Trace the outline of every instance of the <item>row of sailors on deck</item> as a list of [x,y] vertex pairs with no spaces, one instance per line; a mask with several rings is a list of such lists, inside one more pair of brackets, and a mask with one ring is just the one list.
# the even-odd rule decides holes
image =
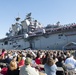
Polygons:
[[0,63],[0,67],[1,67],[0,73],[4,75],[74,75],[76,70],[76,59],[74,59],[74,56],[73,56],[71,51],[44,51],[40,50],[36,51],[38,50],[32,51],[33,50],[25,51],[27,50],[23,51],[10,51],[12,50],[5,52],[7,51],[3,50],[0,56],[0,62],[8,64],[7,65],[6,67],[2,67]]

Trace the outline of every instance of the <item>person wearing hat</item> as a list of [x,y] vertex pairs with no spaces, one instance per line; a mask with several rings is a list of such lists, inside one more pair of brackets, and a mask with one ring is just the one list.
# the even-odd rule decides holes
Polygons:
[[31,65],[32,59],[28,57],[25,59],[25,65],[24,66],[20,68],[20,71],[19,75],[39,75],[39,73],[35,68],[31,67]]

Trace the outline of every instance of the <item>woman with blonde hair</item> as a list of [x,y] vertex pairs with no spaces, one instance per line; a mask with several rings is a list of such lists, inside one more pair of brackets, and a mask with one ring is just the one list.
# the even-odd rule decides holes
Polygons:
[[17,69],[17,63],[13,61],[11,61],[9,66],[10,70],[14,70]]
[[44,66],[45,73],[48,75],[56,75],[57,66],[56,66],[54,61],[53,58],[49,58],[51,57],[47,58],[47,61],[45,65]]
[[7,75],[19,75],[19,71],[17,66],[17,62],[16,62],[15,58],[13,58],[9,65],[7,73]]

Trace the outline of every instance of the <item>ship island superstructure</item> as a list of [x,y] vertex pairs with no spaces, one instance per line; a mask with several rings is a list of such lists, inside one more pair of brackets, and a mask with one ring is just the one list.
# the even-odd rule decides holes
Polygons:
[[21,18],[17,17],[16,19],[16,23],[14,24],[12,24],[11,28],[10,28],[8,33],[6,33],[7,37],[6,38],[0,39],[0,49],[3,49],[4,48],[8,50],[12,49],[12,50],[14,49],[21,50],[30,48],[34,50],[36,49],[36,50],[40,49],[45,50],[59,50],[72,49],[76,49],[76,24],[74,23],[69,24],[65,25],[61,25],[59,21],[55,24],[49,24],[45,27],[39,22],[36,20],[35,20],[31,17],[31,13],[29,13],[26,15],[26,17],[23,21],[19,22],[19,19]]

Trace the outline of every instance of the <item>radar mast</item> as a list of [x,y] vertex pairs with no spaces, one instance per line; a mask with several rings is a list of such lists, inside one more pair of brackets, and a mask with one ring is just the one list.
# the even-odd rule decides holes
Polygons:
[[19,14],[18,12],[18,17],[16,18],[15,19],[17,23],[20,19]]

